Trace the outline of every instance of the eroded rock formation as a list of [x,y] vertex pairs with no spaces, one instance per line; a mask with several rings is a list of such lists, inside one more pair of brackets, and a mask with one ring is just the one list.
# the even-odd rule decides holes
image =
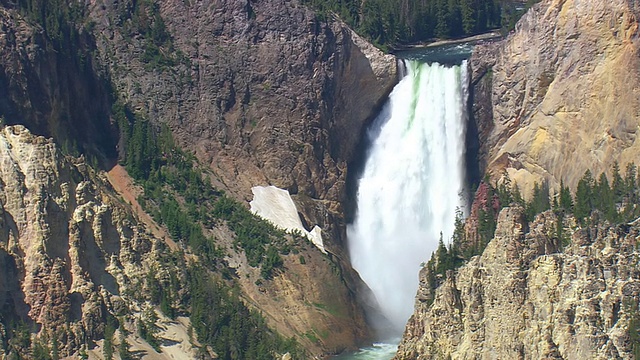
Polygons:
[[496,180],[506,172],[528,195],[535,182],[549,181],[552,188],[558,189],[561,179],[573,189],[587,168],[596,174],[610,171],[615,160],[623,168],[627,162],[637,161],[640,149],[636,136],[639,123],[640,99],[637,86],[639,73],[638,4],[634,1],[623,0],[603,1],[543,0],[531,8],[518,23],[514,31],[501,43],[479,48],[471,61],[476,81],[474,113],[477,119],[481,143],[480,155],[488,171]]
[[[0,284],[0,305],[3,323],[23,323],[39,332],[41,336],[58,339],[59,355],[71,355],[84,345],[103,338],[107,316],[125,316],[128,322],[134,320],[129,316],[145,303],[143,276],[157,260],[159,241],[146,231],[116,197],[105,179],[97,175],[80,159],[73,162],[61,154],[52,140],[32,135],[24,126],[7,126],[0,131],[0,266],[2,273]],[[30,348],[13,347],[14,353],[29,354]],[[0,353],[9,350],[2,347]]]
[[[542,213],[530,224],[524,220],[522,208],[512,207],[500,211],[495,235],[481,255],[472,257],[464,266],[443,276],[431,273],[426,266],[421,272],[414,314],[408,322],[396,359],[469,359],[474,358],[537,359],[542,358],[591,359],[634,358],[630,334],[637,315],[639,273],[636,268],[639,227],[602,225],[581,228],[570,218],[565,218],[561,235],[553,212]],[[610,171],[616,160],[622,166],[637,159],[640,145],[636,140],[640,100],[637,89],[638,68],[638,7],[635,2],[623,0],[601,1],[543,0],[528,11],[504,41],[477,47],[471,61],[474,102],[472,108],[480,142],[479,153],[482,168],[496,181],[506,174],[528,196],[535,182],[548,181],[552,188],[558,188],[561,180],[573,188],[587,169],[595,173]]]
[[449,271],[434,292],[426,267],[420,274],[421,285],[416,298],[415,312],[408,323],[396,359],[459,359],[482,358],[517,359],[631,359],[633,355],[629,334],[631,319],[638,316],[637,304],[640,299],[640,273],[636,266],[639,256],[636,245],[640,230],[637,226],[599,226],[576,230],[575,223],[565,218],[565,234],[560,238],[556,235],[557,219],[552,212],[541,213],[530,225],[523,220],[523,208],[504,208],[499,215],[496,236],[489,244],[482,255],[474,257],[465,265],[456,271]]
[[[110,165],[127,150],[123,141],[117,144],[118,123],[108,117],[113,99],[125,103],[142,119],[167,126],[180,146],[195,154],[200,162],[210,168],[214,185],[239,199],[249,200],[252,185],[273,185],[290,190],[306,225],[320,225],[330,257],[309,250],[304,252],[307,264],[300,264],[299,255],[285,257],[286,270],[267,284],[257,285],[255,270],[248,267],[241,254],[233,253],[228,257],[240,276],[246,302],[264,313],[270,325],[287,336],[295,336],[314,353],[342,351],[368,338],[368,330],[355,298],[362,281],[350,268],[344,247],[345,233],[341,202],[345,200],[346,164],[355,156],[355,148],[364,126],[396,82],[395,57],[381,53],[334,18],[326,20],[294,1],[125,1],[95,0],[88,2],[87,18],[77,25],[77,53],[55,53],[46,32],[11,1],[2,1],[0,36],[0,114],[8,124],[23,124],[38,134],[50,136],[68,152],[78,151],[103,156]],[[54,205],[60,202],[46,202],[56,220],[46,220],[51,233],[41,234],[47,267],[29,274],[27,304],[15,311],[19,318],[58,323],[70,312],[78,319],[78,296],[62,295],[78,281],[69,268],[75,250],[68,239],[93,233],[87,226],[67,227],[74,215],[74,205]],[[80,298],[101,300],[100,284],[112,295],[120,283],[103,273],[115,259],[145,256],[150,247],[129,254],[122,243],[131,242],[114,236],[113,224],[91,249],[96,259],[78,255],[80,266],[89,267],[93,284]],[[99,208],[83,210],[81,223],[102,227],[115,210]],[[54,197],[78,199],[100,191],[99,199],[111,197],[109,190],[73,183],[69,194]],[[9,274],[26,274],[16,254],[7,249],[7,257],[0,256]],[[90,320],[85,330],[94,338],[100,338],[105,316]],[[225,229],[209,229],[227,245],[232,243],[233,235]],[[22,279],[7,280],[0,287],[23,287]],[[29,204],[19,204],[4,214],[29,211]],[[40,304],[56,304],[51,312]],[[14,233],[6,228],[7,240]]]

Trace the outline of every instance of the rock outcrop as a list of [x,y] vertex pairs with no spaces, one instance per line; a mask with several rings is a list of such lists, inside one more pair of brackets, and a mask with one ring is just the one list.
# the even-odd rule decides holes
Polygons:
[[632,319],[638,318],[637,304],[640,299],[640,273],[636,265],[640,255],[636,245],[640,230],[637,226],[605,226],[577,229],[570,219],[565,219],[565,234],[558,239],[555,215],[551,212],[542,213],[529,225],[524,221],[522,208],[504,208],[499,215],[495,238],[490,242],[482,255],[475,257],[456,271],[449,271],[434,292],[426,268],[422,270],[414,315],[410,319],[395,359],[460,359],[483,358],[514,359],[629,359],[633,357],[629,333]]
[[[366,125],[397,81],[395,57],[384,54],[361,38],[339,20],[321,18],[308,8],[295,1],[162,1],[154,15],[163,18],[172,45],[160,47],[172,61],[171,66],[145,58],[150,35],[139,31],[141,24],[136,12],[152,13],[151,9],[140,10],[145,2],[132,3],[125,1],[97,0],[90,3],[90,17],[95,23],[95,32],[100,56],[109,69],[118,94],[135,110],[157,124],[167,124],[179,145],[196,154],[200,162],[212,169],[215,186],[247,202],[252,198],[251,187],[272,185],[290,191],[308,231],[318,225],[322,230],[323,243],[333,259],[323,265],[335,267],[334,272],[345,280],[341,285],[327,279],[324,270],[317,270],[318,279],[308,274],[302,278],[318,290],[327,289],[331,295],[318,302],[327,305],[327,301],[339,307],[342,320],[335,320],[337,325],[319,342],[325,351],[339,351],[366,338],[367,327],[355,302],[361,281],[350,267],[345,249],[346,236],[342,206],[346,198],[347,163],[356,157],[356,146]],[[295,297],[288,288],[267,289],[243,282],[246,291],[275,327],[290,336],[312,325],[311,318],[320,325],[318,332],[327,333],[329,323],[316,317],[319,308],[304,305],[319,297],[303,290],[298,305],[290,304],[301,316],[282,317],[283,310],[263,296],[265,292],[273,297]]]
[[[181,284],[173,292],[171,305],[178,314],[189,314],[189,293],[185,258],[179,256],[178,245],[141,210],[132,194],[124,194],[132,206],[126,205],[119,198],[103,173],[96,173],[81,159],[63,157],[52,140],[33,135],[23,126],[6,126],[0,133],[0,265],[3,275],[0,279],[0,321],[3,325],[24,323],[38,335],[33,339],[57,339],[59,354],[76,356],[79,349],[86,349],[90,355],[101,354],[108,318],[117,316],[131,335],[127,338],[134,350],[153,354],[159,359],[175,356],[194,359],[197,342],[186,335],[190,319],[184,317],[174,321],[160,315],[160,336],[169,340],[160,354],[138,337],[135,324],[146,310],[153,309],[150,276],[158,281],[174,278]],[[249,307],[259,309],[273,328],[286,337],[293,337],[313,355],[332,354],[352,348],[369,337],[364,317],[354,301],[353,292],[345,285],[337,259],[323,253],[304,238],[294,252],[282,256],[285,271],[278,271],[269,281],[262,278],[259,268],[249,266],[243,251],[234,244],[234,234],[221,224],[206,231],[218,240],[216,245],[226,253],[224,262],[233,270],[236,283],[242,290],[241,297]],[[28,354],[31,349],[5,342],[17,335],[0,332],[0,356],[10,352]],[[189,260],[197,260],[197,254],[188,254]]]
[[[636,245],[640,229],[634,225],[597,225],[581,228],[570,218],[564,218],[564,227],[558,227],[558,220],[552,212],[541,213],[532,223],[525,222],[522,208],[513,207],[500,211],[495,235],[481,255],[472,257],[464,266],[443,276],[434,274],[426,267],[421,272],[414,314],[408,322],[396,359],[459,359],[482,358],[517,359],[632,359],[634,351],[631,339],[637,330],[640,273],[636,266],[639,254]],[[472,108],[480,144],[478,151],[483,169],[496,181],[506,174],[528,196],[535,182],[548,181],[552,189],[558,188],[561,181],[574,188],[587,168],[596,174],[610,171],[616,161],[622,166],[637,159],[640,149],[636,134],[639,124],[640,97],[637,90],[638,68],[638,7],[636,2],[623,0],[605,1],[542,0],[528,11],[504,41],[477,47],[471,61],[474,102]]]
[[615,160],[624,168],[625,164],[636,160],[640,154],[640,143],[636,138],[640,116],[640,94],[638,90],[639,67],[638,6],[635,1],[621,0],[606,1],[544,0],[531,8],[517,24],[515,29],[501,44],[479,47],[471,62],[476,78],[474,113],[478,124],[481,145],[480,154],[487,171],[496,179],[506,173],[528,194],[535,182],[549,181],[551,188],[558,188],[561,180],[573,188],[587,169],[596,174],[610,171]]
[[[127,207],[116,197],[106,179],[96,174],[81,160],[63,157],[51,139],[33,135],[24,126],[8,126],[0,130],[0,268],[2,272],[0,279],[0,320],[4,324],[25,324],[27,329],[34,329],[41,339],[57,339],[58,353],[63,356],[77,354],[77,350],[104,337],[108,317],[122,316],[122,329],[135,330],[132,314],[138,313],[146,304],[144,277],[152,267],[160,271],[170,271],[180,278],[183,271],[177,267],[167,270],[158,259],[164,244],[147,232],[144,225],[139,223]],[[0,340],[0,358],[9,352],[30,356],[30,349],[6,341],[9,334],[4,331]],[[183,353],[191,354],[188,342]]]

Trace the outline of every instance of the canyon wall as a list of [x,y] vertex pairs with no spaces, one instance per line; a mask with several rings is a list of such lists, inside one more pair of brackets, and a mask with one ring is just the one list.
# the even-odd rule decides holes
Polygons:
[[499,215],[495,237],[480,256],[473,257],[468,263],[438,279],[439,286],[432,292],[427,267],[420,274],[421,284],[416,298],[415,311],[407,325],[396,359],[464,359],[487,358],[532,359],[633,359],[633,350],[630,333],[637,330],[637,326],[640,274],[636,266],[639,254],[636,245],[640,229],[636,226],[595,226],[577,230],[573,220],[565,219],[565,238],[556,237],[557,218],[551,211],[540,214],[530,225],[524,220],[522,207],[504,208]]
[[146,36],[136,33],[135,19],[121,19],[123,12],[130,11],[128,2],[94,0],[90,5],[91,17],[95,21],[97,42],[105,64],[109,64],[118,93],[136,109],[153,121],[168,125],[180,145],[192,151],[215,172],[220,186],[249,200],[251,186],[270,184],[313,199],[330,201],[325,206],[338,215],[340,203],[345,197],[346,163],[356,156],[354,151],[367,120],[372,117],[397,81],[395,57],[384,54],[362,39],[340,21],[322,18],[294,1],[204,1],[200,2],[164,1],[159,3],[159,10],[171,38],[175,60],[172,66],[152,64],[144,56]]
[[[49,137],[67,154],[86,154],[88,173],[100,167],[108,170],[129,151],[121,136],[122,126],[110,115],[114,103],[125,104],[138,121],[150,121],[157,130],[167,126],[179,146],[194,155],[215,187],[242,201],[249,201],[252,185],[275,185],[291,192],[306,227],[321,226],[328,256],[301,242],[301,253],[284,256],[284,270],[268,282],[258,282],[260,271],[247,265],[245,256],[233,246],[234,234],[223,225],[204,230],[229,251],[224,259],[235,273],[246,303],[264,314],[270,326],[302,343],[312,354],[335,353],[369,340],[371,335],[356,297],[366,289],[347,261],[343,208],[348,162],[358,156],[356,148],[364,128],[397,81],[395,58],[374,48],[337,19],[323,17],[294,1],[90,1],[75,23],[60,18],[62,41],[51,24],[38,24],[38,14],[27,14],[15,1],[3,0],[0,14],[0,114],[3,125],[23,124],[34,134]],[[131,241],[130,236],[111,232],[103,237],[108,250],[100,244],[79,258],[95,259],[77,266],[91,266],[87,274],[93,282],[78,295],[74,284],[81,279],[72,274],[74,247],[67,244],[74,238],[69,226],[76,205],[57,198],[74,198],[78,183],[51,175],[49,187],[69,183],[73,190],[42,188],[40,198],[56,197],[62,212],[47,211],[44,220],[53,231],[11,231],[11,227],[0,228],[7,236],[7,250],[1,261],[16,280],[0,281],[6,295],[2,299],[12,317],[47,328],[72,318],[65,351],[76,351],[86,339],[95,340],[102,336],[112,296],[128,297],[120,292],[121,280],[109,271],[128,266],[126,262],[114,263],[114,259],[133,256],[119,243]],[[123,209],[120,217],[129,218],[132,211],[147,219],[134,197],[125,197],[132,207],[116,201],[123,191],[96,184],[101,199],[114,199],[112,206]],[[79,325],[86,317],[78,308],[86,308],[82,299],[95,299],[102,312],[89,326]],[[35,286],[30,274],[52,264],[58,264],[50,285]],[[17,213],[37,212],[30,205],[46,200],[28,200],[2,212],[10,225]],[[53,170],[69,162],[46,138],[33,137],[51,148]],[[147,247],[131,252],[137,257],[145,257],[160,240],[155,234],[144,241]],[[51,286],[59,290],[60,296],[50,300],[47,294]],[[53,4],[42,15],[48,17],[56,11]],[[39,258],[25,255],[45,251]],[[53,310],[57,316],[39,315]],[[46,244],[32,247],[33,241]],[[56,254],[45,253],[49,246]],[[22,133],[28,130],[11,128]]]
[[601,1],[544,0],[530,8],[503,42],[478,47],[471,62],[476,82],[474,111],[480,134],[480,157],[485,169],[493,179],[498,179],[506,173],[528,195],[535,182],[548,181],[552,188],[558,188],[561,180],[574,189],[587,168],[594,174],[610,171],[616,160],[623,170],[627,163],[636,161],[640,147],[636,137],[640,116],[640,96],[638,92],[638,20],[639,8],[637,2],[624,0]]
[[0,115],[6,124],[21,124],[26,126],[35,134],[52,137],[69,152],[86,154],[101,160],[112,159],[116,157],[115,148],[118,137],[117,130],[111,125],[109,117],[110,107],[109,101],[110,90],[104,74],[91,56],[91,51],[95,46],[92,35],[84,27],[74,32],[78,36],[62,51],[42,28],[16,11],[11,1],[0,1]]
[[[637,350],[634,344],[637,327],[640,273],[636,270],[638,225],[613,225],[596,221],[582,227],[570,216],[559,227],[557,215],[550,210],[538,215],[532,223],[525,222],[522,207],[503,208],[498,217],[496,234],[481,254],[471,258],[460,268],[439,276],[425,267],[421,272],[414,313],[407,325],[396,359],[448,359],[496,358],[531,359],[545,358],[633,359]],[[638,3],[625,0],[602,1],[542,0],[526,13],[503,41],[477,46],[471,59],[473,102],[471,108],[479,139],[478,155],[481,167],[494,182],[507,177],[529,197],[535,182],[547,181],[556,192],[561,181],[574,189],[586,170],[596,174],[610,172],[616,161],[622,169],[628,163],[637,161],[640,144],[636,139],[640,118],[640,100],[638,90]]]

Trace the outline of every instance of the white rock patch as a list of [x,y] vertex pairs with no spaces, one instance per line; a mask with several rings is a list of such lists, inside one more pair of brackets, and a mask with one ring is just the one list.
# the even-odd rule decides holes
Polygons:
[[251,189],[254,197],[250,204],[253,213],[272,223],[279,228],[289,231],[298,230],[304,234],[313,244],[326,254],[321,234],[321,229],[316,225],[310,232],[305,229],[300,218],[296,207],[288,191],[274,186],[256,186]]

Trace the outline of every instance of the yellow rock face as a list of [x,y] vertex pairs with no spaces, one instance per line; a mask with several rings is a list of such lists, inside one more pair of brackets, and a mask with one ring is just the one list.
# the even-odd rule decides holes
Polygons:
[[637,15],[626,0],[598,1],[560,0],[546,0],[531,9],[518,24],[515,31],[502,44],[493,71],[492,101],[493,105],[493,128],[487,140],[488,156],[488,170],[495,179],[507,172],[527,194],[535,181],[548,180],[552,188],[557,188],[561,180],[573,188],[588,168],[595,174],[610,170],[616,160],[623,170],[627,162],[640,162],[640,143],[636,140],[640,118],[640,101]]
[[[417,296],[415,311],[408,323],[396,359],[565,359],[632,359],[632,347],[628,339],[630,319],[635,315],[630,303],[638,301],[638,282],[636,241],[639,229],[635,226],[623,231],[615,227],[603,226],[566,232],[572,240],[559,252],[560,244],[552,236],[557,219],[551,211],[539,214],[526,231],[521,208],[505,208],[499,213],[495,237],[489,244],[482,255],[474,257],[464,266],[455,271],[449,272],[434,293],[432,305]],[[421,293],[428,284],[424,270],[421,274]]]

